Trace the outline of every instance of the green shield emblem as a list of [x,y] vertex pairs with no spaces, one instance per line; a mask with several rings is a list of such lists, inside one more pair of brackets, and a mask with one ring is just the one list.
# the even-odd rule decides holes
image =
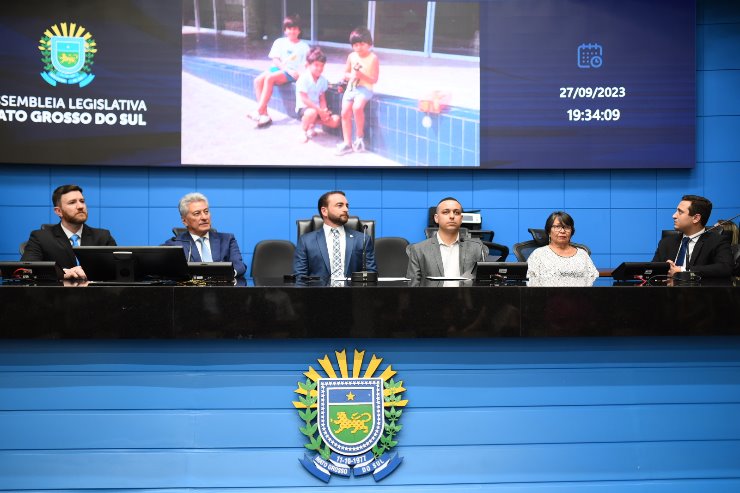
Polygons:
[[63,74],[71,75],[80,71],[84,65],[85,61],[85,39],[78,37],[70,37],[56,36],[51,38],[51,58],[52,64],[57,71]]
[[366,379],[323,379],[319,381],[319,395],[318,399],[319,417],[319,433],[330,448],[338,453],[349,455],[360,455],[371,449],[381,436],[383,429],[383,387],[382,380],[378,378],[368,378]]

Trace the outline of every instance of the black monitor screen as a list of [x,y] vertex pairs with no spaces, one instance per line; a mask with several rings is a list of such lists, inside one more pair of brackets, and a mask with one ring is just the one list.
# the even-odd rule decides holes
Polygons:
[[651,278],[657,276],[667,276],[670,265],[666,262],[622,262],[612,273],[613,279],[620,281],[636,280],[637,279],[642,280]]
[[0,277],[4,280],[26,281],[30,282],[39,281],[54,281],[61,280],[64,274],[62,269],[53,261],[11,261],[7,262],[0,262]]
[[132,282],[170,280],[186,280],[190,278],[188,267],[182,248],[178,246],[82,246],[73,248],[78,259],[89,280],[94,281],[111,281]]
[[477,262],[474,273],[475,275],[475,281],[479,281],[492,282],[504,280],[521,280],[526,279],[528,266],[527,262]]

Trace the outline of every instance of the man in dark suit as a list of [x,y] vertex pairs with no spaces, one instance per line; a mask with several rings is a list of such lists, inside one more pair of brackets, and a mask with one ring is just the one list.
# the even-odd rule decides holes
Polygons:
[[718,230],[709,231],[705,228],[712,210],[712,203],[704,197],[693,195],[684,195],[673,216],[674,229],[681,233],[664,238],[659,243],[654,257],[653,262],[667,261],[669,265],[669,276],[685,271],[693,272],[704,278],[730,277],[733,266],[733,259],[729,242]]
[[479,239],[461,238],[460,233],[463,208],[455,198],[449,197],[443,199],[438,203],[434,219],[439,228],[436,234],[426,240],[408,246],[406,250],[409,260],[406,277],[415,283],[426,277],[447,277],[456,278],[469,276],[478,261],[486,260],[488,253],[488,249]]
[[298,277],[317,277],[327,280],[343,281],[353,273],[362,270],[363,247],[365,249],[366,271],[377,272],[372,239],[361,232],[350,229],[345,226],[349,218],[349,204],[343,191],[332,191],[324,194],[319,198],[318,209],[324,223],[322,228],[305,234],[298,238],[298,244],[295,251],[293,266],[294,274]]
[[233,234],[217,232],[211,229],[211,219],[208,201],[204,195],[199,193],[191,193],[184,196],[180,201],[178,206],[182,221],[187,230],[168,240],[163,244],[167,246],[174,245],[182,246],[188,262],[231,262],[237,277],[243,276],[246,272],[246,267],[243,261],[238,244]]
[[26,246],[21,261],[55,261],[64,271],[64,279],[87,279],[83,270],[78,264],[71,246],[116,246],[115,241],[108,230],[95,228],[85,225],[88,215],[86,204],[81,188],[76,185],[63,185],[56,188],[51,196],[55,214],[61,219],[60,223],[48,229],[35,230],[31,234]]

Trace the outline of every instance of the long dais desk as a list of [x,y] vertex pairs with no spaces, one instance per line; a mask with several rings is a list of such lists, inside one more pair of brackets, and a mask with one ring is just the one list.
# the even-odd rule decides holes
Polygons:
[[711,336],[740,335],[740,287],[732,285],[718,286],[548,288],[513,286],[411,287],[403,283],[383,283],[350,287],[298,286],[275,281],[255,286],[127,286],[85,287],[42,286],[0,286],[0,339],[265,339],[296,338],[401,338],[655,336]]

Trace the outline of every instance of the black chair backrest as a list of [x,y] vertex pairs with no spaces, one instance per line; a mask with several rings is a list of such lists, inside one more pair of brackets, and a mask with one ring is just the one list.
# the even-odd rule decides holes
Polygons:
[[[302,219],[296,220],[297,230],[297,238],[309,232],[317,230],[323,227],[323,220],[320,215],[315,215],[309,219]],[[345,226],[358,231],[363,231],[363,226],[367,225],[367,234],[375,241],[375,220],[369,219],[361,219],[357,216],[350,216]]]
[[537,241],[533,240],[526,241],[514,244],[513,248],[516,257],[519,262],[526,262],[530,254],[536,249],[542,247]]
[[672,229],[674,230],[662,230],[661,234],[661,238],[664,238],[682,234],[680,231],[676,230]]
[[489,251],[489,257],[488,261],[495,262],[505,262],[509,254],[509,248],[504,245],[492,242],[487,241],[483,241],[484,245],[488,247]]
[[533,240],[541,246],[545,246],[548,242],[548,238],[547,233],[545,229],[533,228],[528,228],[528,230],[532,236]]
[[405,238],[397,237],[380,237],[375,242],[374,246],[375,258],[379,277],[402,277],[406,274],[408,263],[408,258],[406,252],[406,247],[410,244]]
[[43,223],[45,224],[41,224],[41,229],[44,230],[50,230],[58,223],[49,224],[51,223]]
[[292,242],[285,240],[262,240],[255,245],[251,265],[251,277],[256,278],[278,278],[287,274],[291,274],[293,270],[293,259],[295,250],[295,246]]

